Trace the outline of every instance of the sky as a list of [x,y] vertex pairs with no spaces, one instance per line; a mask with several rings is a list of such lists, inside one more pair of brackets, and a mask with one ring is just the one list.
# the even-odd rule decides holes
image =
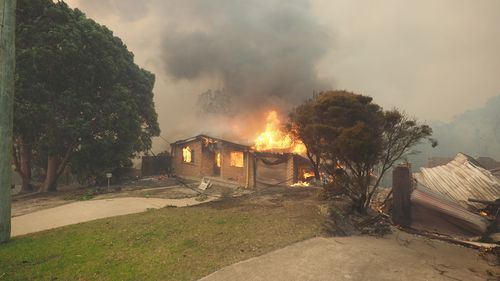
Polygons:
[[[465,111],[483,107],[489,98],[500,95],[500,0],[419,0],[268,0],[256,1],[234,0],[193,0],[189,1],[159,0],[67,0],[68,4],[85,12],[89,17],[111,29],[135,55],[136,63],[156,74],[155,101],[163,138],[170,141],[202,133],[209,133],[220,136],[254,131],[265,111],[276,108],[285,112],[315,92],[333,89],[344,89],[373,97],[375,102],[387,109],[397,107],[424,121],[448,121]],[[199,96],[210,89],[221,94],[215,98],[230,99],[230,108],[223,114],[213,114],[200,111]],[[159,138],[155,143],[155,151],[162,150],[167,144]]]

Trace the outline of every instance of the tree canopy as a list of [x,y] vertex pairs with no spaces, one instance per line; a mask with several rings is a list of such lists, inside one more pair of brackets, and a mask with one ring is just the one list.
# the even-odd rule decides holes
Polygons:
[[[159,135],[159,127],[153,101],[153,89],[155,78],[153,74],[141,68],[134,63],[134,57],[121,40],[108,29],[87,18],[82,12],[70,8],[63,2],[54,2],[50,0],[19,0],[17,12],[17,36],[16,40],[17,70],[14,127],[15,125],[16,147],[20,152],[25,145],[39,160],[46,173],[43,189],[48,190],[54,189],[58,177],[69,162],[74,172],[87,175],[97,175],[129,163],[129,159],[137,153],[151,148],[151,136]],[[17,159],[22,160],[19,152]]]
[[294,136],[303,141],[307,149],[307,155],[311,161],[317,175],[324,172],[324,177],[337,189],[351,198],[359,211],[364,212],[385,173],[400,159],[409,153],[413,147],[425,139],[429,139],[434,145],[438,144],[431,139],[432,129],[426,125],[422,125],[396,109],[385,111],[378,105],[372,102],[372,98],[346,91],[330,91],[320,93],[307,100],[296,108],[291,114],[288,129]]

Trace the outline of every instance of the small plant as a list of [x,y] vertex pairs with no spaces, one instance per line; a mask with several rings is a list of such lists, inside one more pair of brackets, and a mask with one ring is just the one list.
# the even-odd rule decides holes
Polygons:
[[82,196],[79,199],[79,201],[85,201],[90,200],[94,198],[94,195],[92,194],[86,194]]

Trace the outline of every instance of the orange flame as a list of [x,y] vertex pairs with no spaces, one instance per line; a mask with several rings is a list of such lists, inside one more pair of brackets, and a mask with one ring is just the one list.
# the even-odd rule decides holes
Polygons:
[[296,183],[291,185],[293,187],[309,187],[310,185],[310,183],[306,182],[304,182],[300,181]]
[[287,134],[282,130],[281,126],[281,122],[276,111],[272,111],[267,114],[266,121],[266,126],[265,131],[260,134],[256,139],[254,149],[261,151],[277,151],[290,152],[298,154],[303,154],[306,152],[306,148],[304,144],[300,141],[294,140]]
[[304,172],[303,175],[304,179],[309,179],[307,178],[315,177],[315,173],[313,172]]

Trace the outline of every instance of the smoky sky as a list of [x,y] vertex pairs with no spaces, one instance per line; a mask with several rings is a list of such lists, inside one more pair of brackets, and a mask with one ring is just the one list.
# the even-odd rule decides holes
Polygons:
[[160,36],[159,64],[167,75],[175,80],[187,80],[196,82],[204,78],[215,80],[218,87],[224,88],[238,104],[245,103],[254,106],[271,102],[275,98],[280,103],[295,104],[315,91],[326,89],[329,84],[319,79],[316,70],[317,63],[328,51],[331,39],[325,28],[318,24],[311,11],[312,7],[308,0],[280,0],[262,1],[228,0],[219,1],[199,0],[182,2],[178,1],[87,0],[78,2],[81,9],[95,13],[100,16],[115,14],[121,21],[135,21],[148,15],[154,7],[155,13],[162,13],[170,24],[165,26],[156,36]]
[[79,8],[96,21],[107,26],[119,36],[136,56],[136,63],[156,74],[155,101],[163,137],[172,140],[215,129],[217,121],[212,123],[208,118],[200,118],[195,115],[198,94],[211,90],[223,89],[237,99],[241,119],[261,114],[255,110],[282,104],[291,107],[315,91],[327,89],[344,89],[371,96],[385,108],[397,107],[422,120],[439,120],[447,122],[464,111],[482,108],[490,97],[500,95],[500,16],[500,0],[471,1],[467,0],[379,0],[248,0],[187,0],[183,1],[163,0],[67,0],[70,6]]
[[327,86],[317,78],[315,66],[328,49],[331,38],[315,20],[311,13],[310,5],[305,1],[262,1],[257,4],[251,1],[220,1],[214,6],[212,1],[199,1],[191,15],[203,24],[200,29],[189,31],[172,30],[164,34],[162,56],[167,74],[178,79],[195,80],[202,77],[207,77],[219,80],[224,88],[238,100],[242,99],[248,104],[264,104],[267,100],[263,97],[278,97],[294,103],[307,96],[314,90],[320,90]]
[[126,0],[115,1],[111,0],[86,0],[82,1],[78,1],[78,8],[84,11],[91,11],[94,17],[105,17],[111,13],[116,14],[123,19],[127,21],[133,21],[141,18],[147,15],[149,11],[148,6],[148,1]]
[[[318,62],[327,54],[333,40],[328,28],[318,22],[313,13],[311,1],[305,0],[277,0],[259,1],[229,0],[211,1],[207,0],[177,1],[147,0],[143,1],[95,0],[68,1],[74,7],[78,7],[100,23],[107,25],[120,37],[136,55],[137,61],[142,66],[153,71],[157,77],[155,92],[156,105],[162,130],[169,139],[200,133],[208,133],[227,136],[234,134],[242,135],[255,129],[243,129],[238,125],[228,127],[224,116],[200,116],[195,114],[199,95],[211,89],[228,94],[231,98],[231,121],[252,118],[262,120],[264,112],[270,109],[282,110],[285,119],[286,111],[315,92],[331,88],[334,79],[320,79],[317,70]],[[244,138],[253,138],[246,134]]]

